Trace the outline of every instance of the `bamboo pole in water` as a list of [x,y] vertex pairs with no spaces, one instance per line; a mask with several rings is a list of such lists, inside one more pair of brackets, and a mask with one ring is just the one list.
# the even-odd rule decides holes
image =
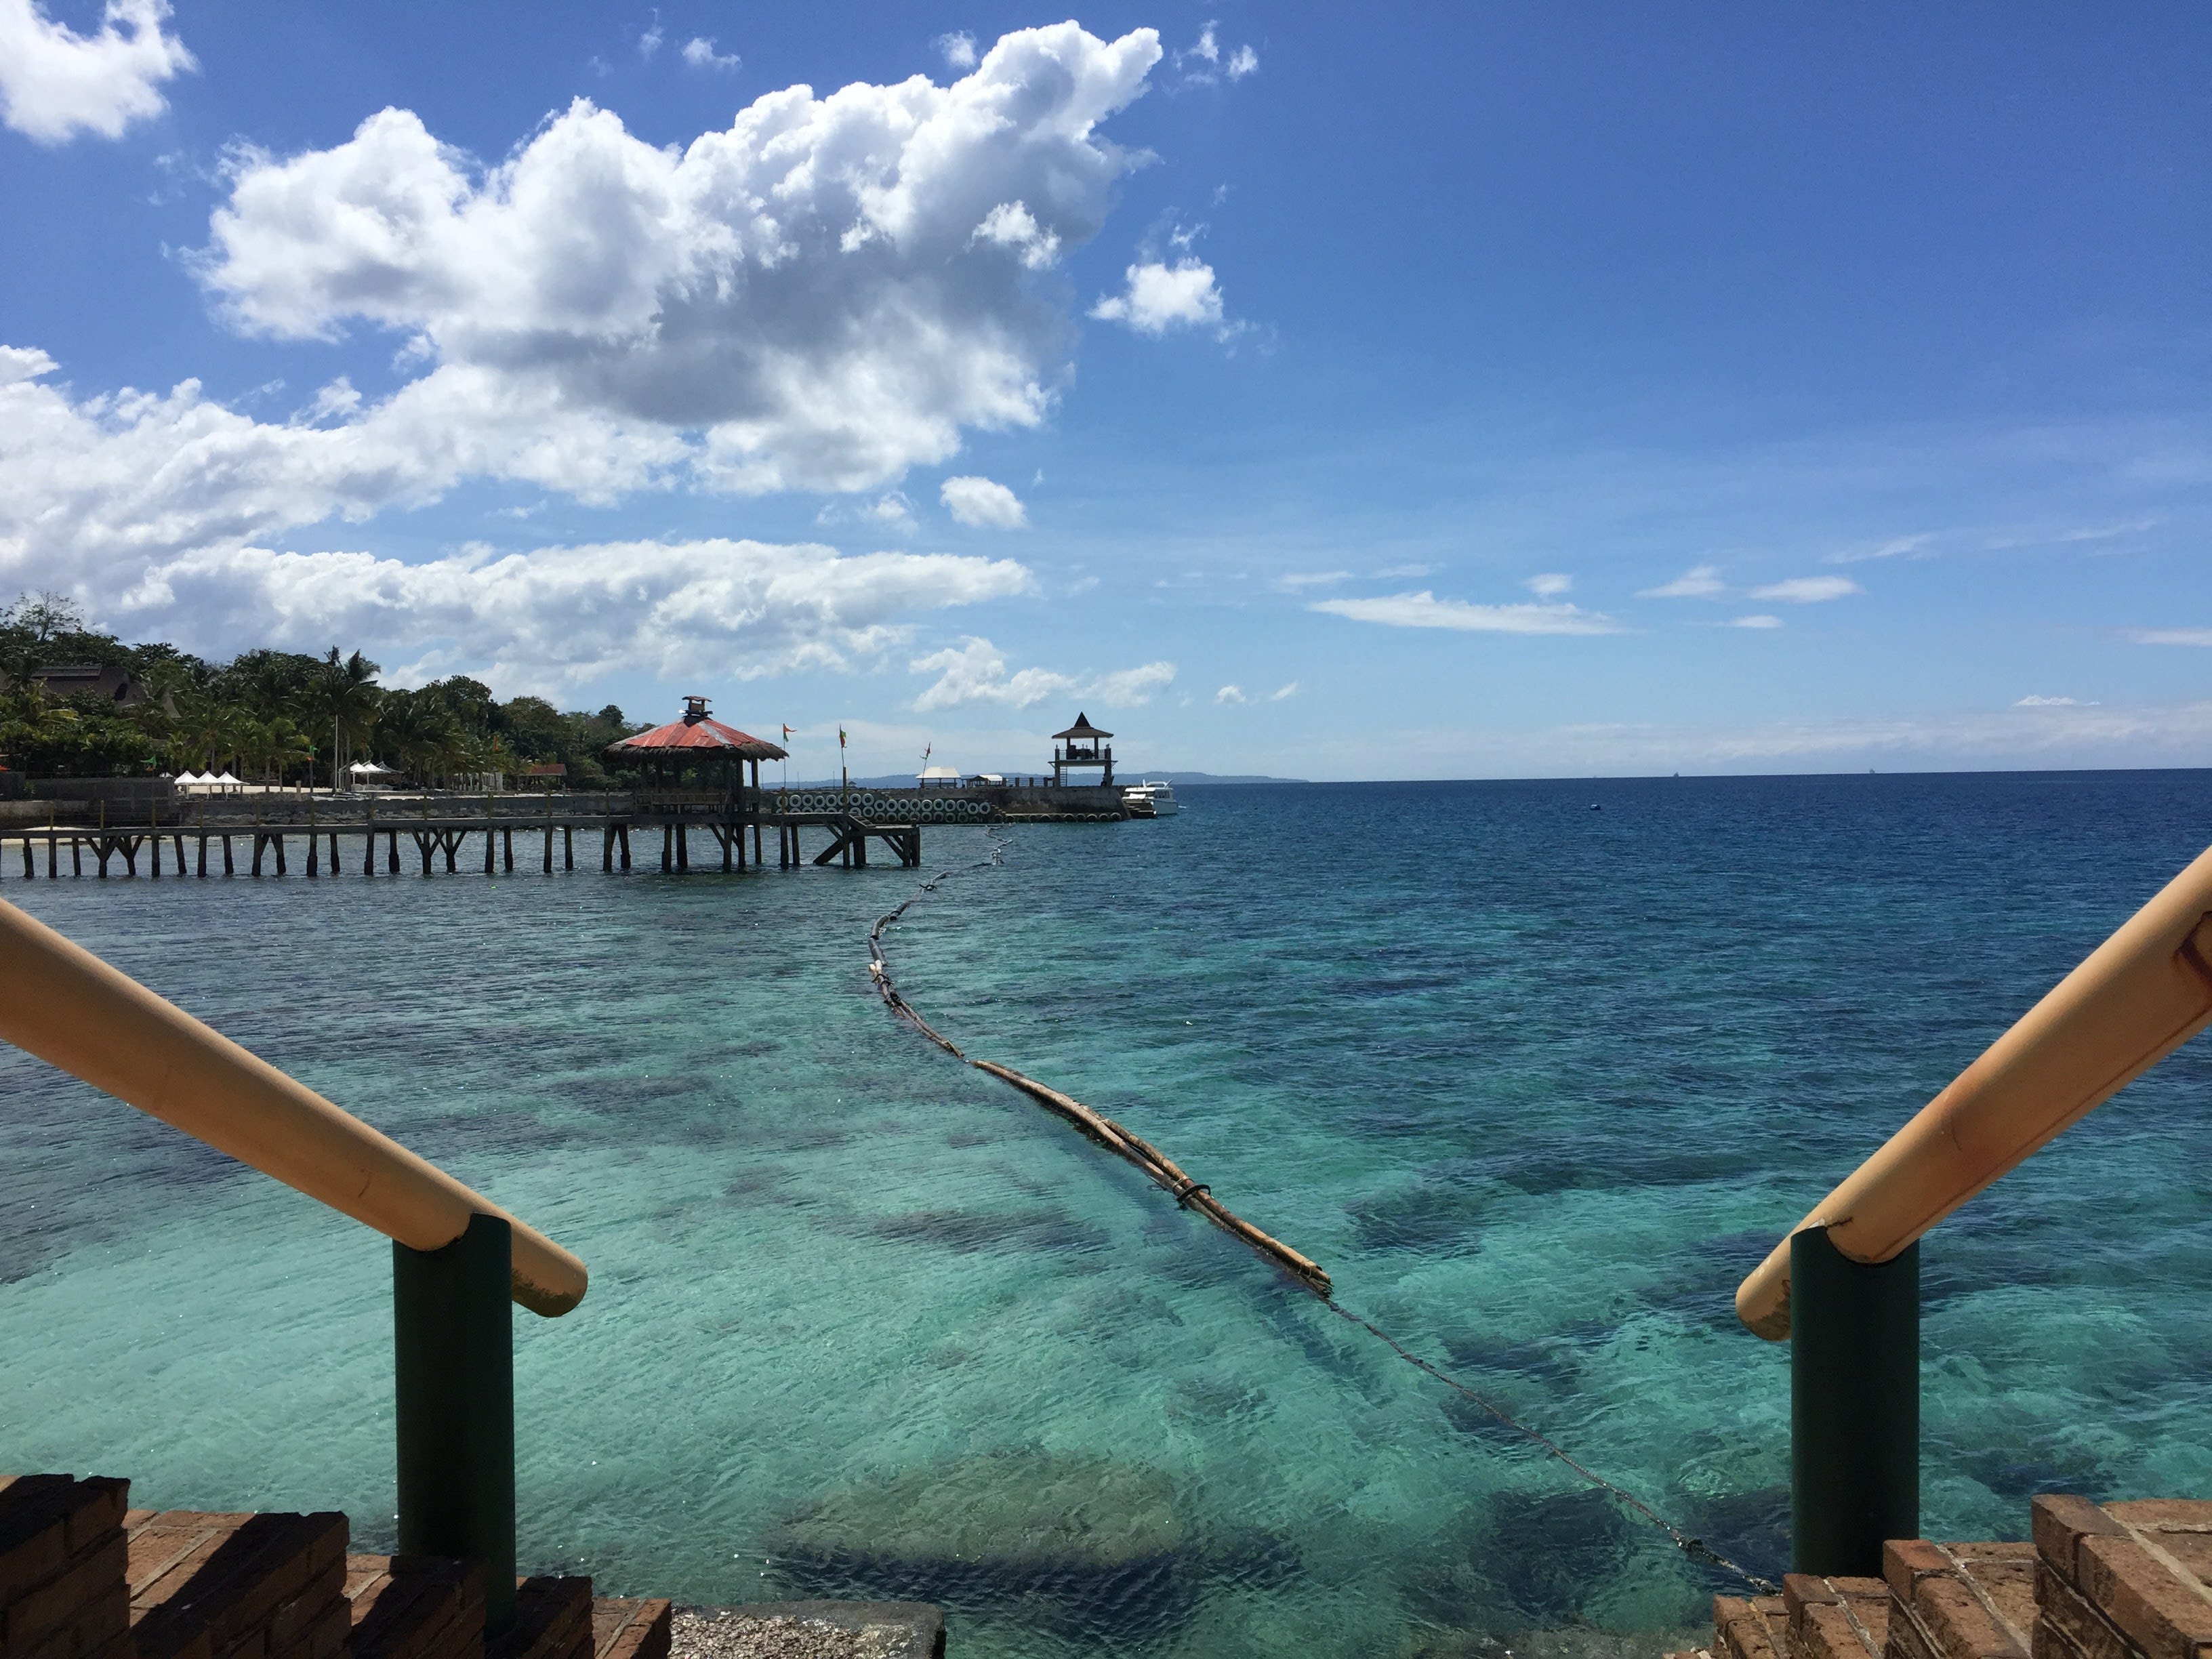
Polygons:
[[1138,1166],[1182,1204],[1196,1208],[1222,1228],[1285,1267],[1326,1295],[1333,1288],[1329,1276],[1316,1262],[1235,1215],[1214,1200],[1207,1188],[1194,1181],[1156,1147],[1122,1126],[1066,1095],[1006,1066],[986,1060],[970,1060],[967,1062],[1027,1094],[1076,1126],[1099,1144]]

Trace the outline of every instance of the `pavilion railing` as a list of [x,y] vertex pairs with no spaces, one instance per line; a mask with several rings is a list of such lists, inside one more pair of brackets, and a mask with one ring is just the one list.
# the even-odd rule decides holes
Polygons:
[[1792,1556],[1796,1571],[1879,1576],[1883,1540],[1918,1535],[1918,1240],[1938,1222],[2212,1022],[2212,849],[2188,866],[1808,1213],[1743,1282],[1735,1298],[1740,1319],[1759,1336],[1792,1342]]
[[487,1632],[501,1634],[515,1619],[515,1513],[510,1299],[545,1317],[559,1316],[581,1302],[588,1273],[578,1258],[447,1174],[15,907],[0,902],[0,1037],[392,1238],[399,1550],[481,1559],[487,1565]]

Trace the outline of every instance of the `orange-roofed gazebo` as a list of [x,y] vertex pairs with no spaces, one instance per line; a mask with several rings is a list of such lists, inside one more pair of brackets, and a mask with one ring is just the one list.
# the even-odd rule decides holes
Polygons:
[[[677,868],[689,866],[677,819],[691,812],[706,816],[722,848],[726,868],[734,847],[739,868],[744,866],[743,825],[752,823],[757,861],[759,857],[760,761],[787,758],[785,749],[711,718],[707,696],[690,695],[680,720],[620,739],[602,752],[617,765],[646,767],[653,774],[653,784],[634,792],[635,805],[641,811],[670,815]],[[747,789],[745,768],[751,765],[750,789]]]
[[756,738],[710,717],[708,697],[694,694],[684,698],[686,708],[682,719],[619,740],[605,751],[610,759],[633,763],[647,759],[659,761],[679,757],[689,762],[711,757],[755,762],[787,758],[787,751],[774,743]]

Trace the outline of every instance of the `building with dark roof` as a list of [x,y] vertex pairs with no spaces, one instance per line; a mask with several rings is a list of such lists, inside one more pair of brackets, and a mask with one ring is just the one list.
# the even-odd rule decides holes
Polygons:
[[123,667],[109,665],[58,665],[33,670],[28,678],[50,700],[80,696],[97,696],[121,708],[135,708],[149,700],[145,688]]

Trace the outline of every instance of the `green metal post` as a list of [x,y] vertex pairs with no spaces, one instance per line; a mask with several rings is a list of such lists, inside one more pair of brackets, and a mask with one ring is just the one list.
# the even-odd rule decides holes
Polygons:
[[1883,1542],[1919,1534],[1919,1299],[1917,1243],[1887,1262],[1864,1265],[1845,1257],[1819,1228],[1793,1237],[1790,1292],[1792,1419],[1792,1571],[1824,1576],[1881,1577]]
[[514,1447],[511,1322],[511,1228],[505,1219],[477,1213],[460,1238],[438,1250],[425,1252],[393,1243],[399,1552],[483,1560],[487,1567],[487,1635],[497,1636],[513,1626],[516,1611]]

